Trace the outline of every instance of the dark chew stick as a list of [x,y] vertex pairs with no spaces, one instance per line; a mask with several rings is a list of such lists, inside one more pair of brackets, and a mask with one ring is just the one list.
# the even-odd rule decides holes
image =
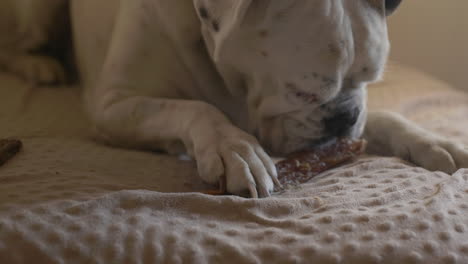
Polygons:
[[[284,186],[291,185],[295,185],[307,182],[314,177],[321,173],[338,166],[346,162],[351,160],[364,153],[367,142],[363,140],[339,139],[332,143],[327,144],[316,149],[298,152],[292,154],[286,159],[277,163],[276,166],[278,173],[278,181]],[[222,195],[226,194],[225,183],[220,183],[220,190],[211,190],[202,192],[202,193],[212,195]]]
[[18,140],[12,139],[3,139],[1,140],[0,141],[0,166],[4,165],[4,164],[14,156],[21,150],[22,146],[22,142]]
[[311,179],[317,175],[328,170],[336,167],[364,153],[366,146],[366,141],[362,140],[340,139],[335,142],[328,144],[312,151],[303,151],[291,155],[286,159],[277,163],[278,179],[282,185],[294,185],[308,182]]

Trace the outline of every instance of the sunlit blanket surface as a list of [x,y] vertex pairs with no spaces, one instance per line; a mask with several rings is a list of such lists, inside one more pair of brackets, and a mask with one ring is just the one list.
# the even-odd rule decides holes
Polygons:
[[[50,88],[34,88],[12,76],[3,74],[0,78],[0,138],[19,137],[24,143],[24,150],[0,170],[0,264],[27,263],[37,264],[62,263],[123,263],[385,263],[468,263],[468,170],[461,170],[452,175],[428,171],[395,158],[365,156],[354,162],[320,175],[308,183],[267,199],[254,200],[230,196],[218,197],[195,193],[214,187],[203,184],[197,176],[194,162],[160,154],[113,148],[95,142],[90,134],[91,129],[80,107],[80,90],[76,87]],[[425,127],[468,145],[468,97],[445,84],[410,68],[393,65],[388,68],[385,81],[370,88],[370,107],[397,110]]]

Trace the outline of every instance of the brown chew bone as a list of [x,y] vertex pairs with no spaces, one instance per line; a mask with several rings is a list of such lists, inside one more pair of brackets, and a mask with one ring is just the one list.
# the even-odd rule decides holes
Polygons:
[[353,159],[359,155],[364,153],[367,141],[363,140],[340,139],[335,142],[326,145],[312,151],[304,151],[292,154],[286,159],[277,163],[276,166],[280,183],[284,185],[299,184],[307,182],[314,177],[319,174],[330,169],[334,168],[343,163]]
[[[365,140],[339,139],[332,143],[330,143],[313,150],[303,151],[291,154],[288,158],[277,163],[276,166],[278,173],[278,180],[283,185],[294,185],[307,182],[317,175],[325,171],[333,168],[356,157],[364,152],[367,144]],[[222,195],[226,194],[224,184],[220,184],[221,190],[206,191],[203,194],[218,195]]]
[[4,165],[4,164],[14,156],[21,150],[22,146],[22,142],[18,140],[12,139],[3,139],[1,140],[0,141],[0,166]]

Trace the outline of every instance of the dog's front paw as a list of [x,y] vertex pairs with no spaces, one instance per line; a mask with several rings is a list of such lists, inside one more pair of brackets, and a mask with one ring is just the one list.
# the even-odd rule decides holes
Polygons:
[[224,184],[221,179],[225,179],[226,188],[229,193],[243,195],[248,193],[252,198],[263,197],[268,197],[274,188],[274,183],[278,184],[276,168],[273,162],[254,137],[235,127],[226,125],[215,129],[211,132],[207,127],[202,138],[194,142],[194,154],[197,161],[198,172],[203,180],[213,184],[217,183]]
[[66,79],[66,75],[64,70],[61,64],[56,60],[50,57],[37,55],[23,55],[13,59],[8,67],[10,71],[18,75],[27,81],[34,84],[41,85],[46,85],[63,83]]
[[434,136],[426,136],[428,137],[414,138],[414,140],[407,143],[401,154],[405,157],[406,156],[408,160],[427,169],[434,171],[442,171],[451,174],[461,168],[468,168],[468,149],[463,147],[462,145],[452,141]]
[[368,120],[364,134],[369,143],[369,152],[376,154],[389,155],[394,155],[407,160],[427,169],[435,171],[442,171],[448,173],[452,173],[461,168],[468,168],[468,149],[457,143],[432,133],[416,125],[398,114],[386,111],[375,111],[369,113]]

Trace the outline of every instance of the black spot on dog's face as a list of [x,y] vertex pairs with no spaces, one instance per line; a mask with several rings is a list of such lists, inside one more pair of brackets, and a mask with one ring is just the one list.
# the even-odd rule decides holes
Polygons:
[[220,28],[219,23],[217,20],[213,20],[212,22],[212,26],[215,32],[219,32]]
[[200,6],[198,9],[199,16],[204,20],[212,23],[211,24],[211,25],[214,31],[217,32],[220,30],[219,23],[219,22],[220,21],[213,19],[210,21],[211,16],[207,8],[203,6]]
[[261,30],[260,32],[259,30],[259,35],[261,38],[265,38],[268,37],[269,32],[266,30]]
[[208,19],[210,17],[208,11],[205,7],[204,8],[203,6],[199,8],[199,13],[200,17],[204,19]]
[[329,52],[333,55],[339,53],[339,48],[336,46],[332,44],[329,44],[328,47]]

